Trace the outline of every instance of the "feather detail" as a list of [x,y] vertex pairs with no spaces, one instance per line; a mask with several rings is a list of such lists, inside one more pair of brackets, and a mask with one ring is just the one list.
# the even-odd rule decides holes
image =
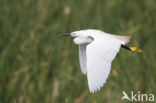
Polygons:
[[129,42],[131,38],[131,36],[123,36],[111,35],[113,37],[124,42],[122,43],[125,44]]

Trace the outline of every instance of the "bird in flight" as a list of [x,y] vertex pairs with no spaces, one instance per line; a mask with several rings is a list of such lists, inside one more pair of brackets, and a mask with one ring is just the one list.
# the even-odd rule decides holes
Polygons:
[[130,40],[130,36],[120,36],[114,35],[98,30],[90,29],[86,29],[88,30],[83,30],[75,31],[71,33],[67,34],[61,34],[61,36],[69,36],[74,37],[74,43],[78,45],[79,47],[79,58],[80,66],[82,73],[87,75],[88,80],[88,84],[90,92],[92,93],[98,90],[105,84],[106,80],[107,79],[110,72],[111,66],[111,64],[113,60],[119,51],[120,48],[124,48],[130,51],[136,52],[140,52],[144,51],[136,47],[129,47],[124,44],[128,43]]

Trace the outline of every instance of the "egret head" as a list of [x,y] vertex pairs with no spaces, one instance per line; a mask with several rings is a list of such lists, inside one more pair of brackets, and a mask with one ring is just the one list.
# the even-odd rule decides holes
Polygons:
[[85,30],[80,30],[82,31],[75,31],[71,33],[67,34],[63,34],[63,35],[61,33],[61,36],[68,36],[74,37],[74,43],[78,45],[86,45],[90,43],[94,40],[92,36],[91,38],[90,34],[89,36]]
[[66,34],[60,34],[60,36],[66,36],[77,37],[86,35],[85,33],[84,35],[84,30],[80,30],[82,31],[76,31]]

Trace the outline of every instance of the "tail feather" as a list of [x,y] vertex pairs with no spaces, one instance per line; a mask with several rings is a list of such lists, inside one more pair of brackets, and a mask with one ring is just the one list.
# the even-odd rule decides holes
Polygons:
[[124,42],[122,43],[125,44],[129,42],[131,38],[131,36],[113,36],[116,38]]

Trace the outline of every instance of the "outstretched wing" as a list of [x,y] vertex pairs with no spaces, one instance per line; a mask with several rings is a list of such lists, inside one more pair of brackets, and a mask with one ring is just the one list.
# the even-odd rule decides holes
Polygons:
[[105,83],[108,76],[110,72],[112,62],[119,50],[121,45],[121,41],[113,38],[105,36],[97,35],[93,37],[94,39],[94,41],[90,44],[88,45],[86,50],[87,54],[87,74],[89,89],[91,93],[100,89],[104,84]]
[[86,70],[87,66],[87,64],[86,61],[87,63],[86,56],[86,45],[79,45],[79,60],[82,73],[86,74],[87,68]]

